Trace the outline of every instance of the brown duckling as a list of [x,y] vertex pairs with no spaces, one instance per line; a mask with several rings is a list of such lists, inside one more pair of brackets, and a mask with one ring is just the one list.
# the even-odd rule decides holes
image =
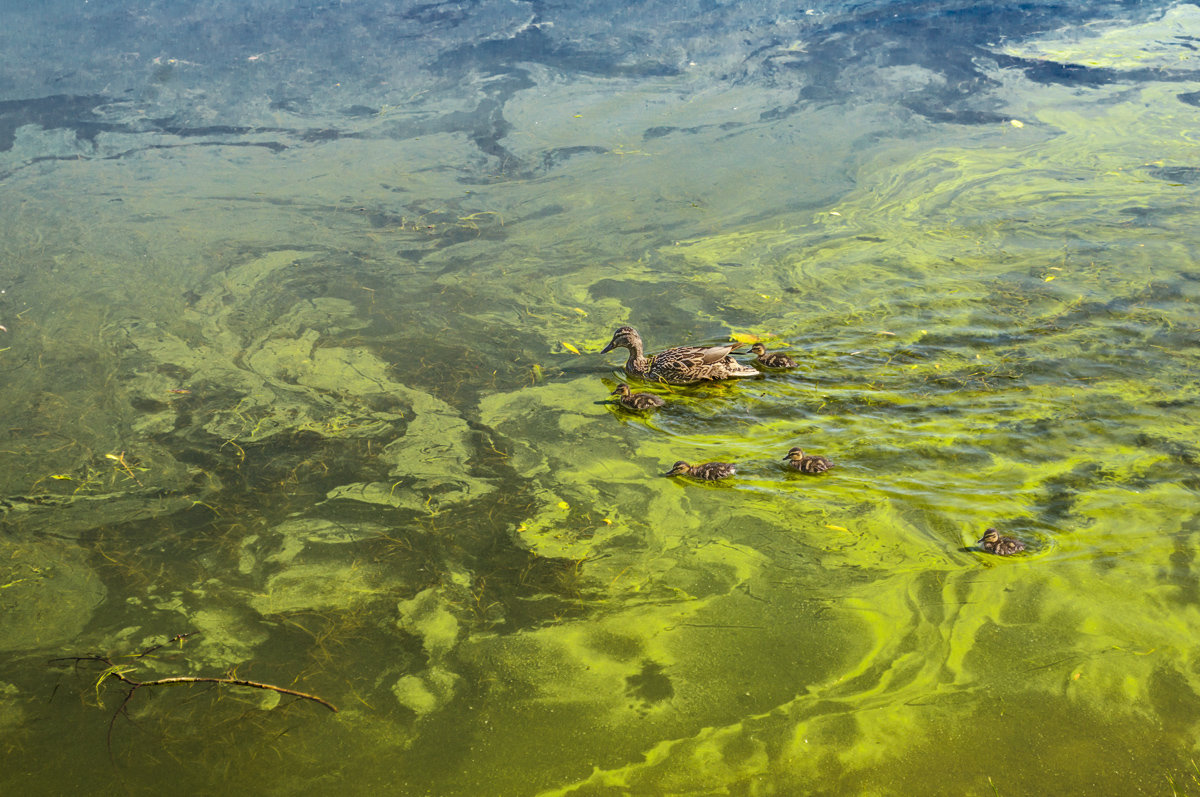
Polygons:
[[1003,536],[994,528],[988,528],[977,544],[986,552],[1001,556],[1007,556],[1016,554],[1025,550],[1025,544],[1019,540],[1012,537]]
[[690,465],[684,461],[677,461],[666,475],[670,476],[687,475],[700,480],[711,481],[725,478],[734,475],[737,466],[728,463],[712,462],[695,465]]
[[755,362],[769,368],[775,368],[780,369],[797,367],[797,362],[787,355],[780,353],[768,353],[764,345],[760,343],[756,343],[751,346],[751,351],[756,357]]
[[650,393],[633,393],[627,383],[620,383],[611,395],[618,396],[617,403],[627,409],[640,411],[660,407],[665,404],[665,400],[658,396]]
[[819,474],[827,471],[834,467],[834,463],[829,459],[820,455],[806,455],[800,447],[792,447],[783,459],[788,461],[788,466],[802,473],[811,474]]

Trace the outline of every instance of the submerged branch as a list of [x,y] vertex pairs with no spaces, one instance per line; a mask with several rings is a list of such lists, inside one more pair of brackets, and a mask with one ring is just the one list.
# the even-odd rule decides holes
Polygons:
[[120,672],[112,672],[112,676],[132,686],[131,693],[135,688],[184,684],[209,683],[248,687],[272,691],[305,699],[318,703],[335,713],[339,710],[328,701],[318,696],[303,692],[270,684],[229,677],[210,677],[180,676],[144,681],[137,681]]
[[[136,670],[136,665],[114,663],[115,656],[96,654],[81,656],[62,657],[50,660],[50,664],[72,662],[77,667],[82,664],[95,664],[104,666],[95,684],[98,696],[103,683],[110,678],[115,679],[128,686],[123,698],[109,722],[108,739],[111,750],[111,740],[114,724],[118,716],[124,714],[137,689],[186,684],[212,684],[243,687],[270,691],[318,703],[335,713],[339,710],[330,702],[316,695],[276,685],[229,676],[175,676],[146,680],[140,680],[131,676]],[[176,634],[168,640],[126,657],[134,662],[174,642],[182,642],[197,632]]]

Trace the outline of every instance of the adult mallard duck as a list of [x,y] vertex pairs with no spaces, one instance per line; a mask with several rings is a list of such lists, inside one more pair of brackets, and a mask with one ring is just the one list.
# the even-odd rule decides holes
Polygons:
[[688,346],[669,349],[648,358],[644,355],[643,340],[633,327],[623,326],[615,331],[610,342],[600,353],[604,354],[618,347],[625,347],[631,353],[625,365],[626,373],[647,380],[680,385],[742,377],[758,376],[759,372],[752,367],[742,364],[729,356],[730,352],[742,344],[735,342],[713,346]]
[[788,461],[788,467],[807,474],[819,474],[827,471],[834,467],[834,463],[826,457],[818,455],[806,455],[800,447],[794,447],[782,458]]
[[659,407],[665,405],[665,400],[656,395],[648,393],[632,393],[628,384],[622,383],[610,394],[618,396],[617,403],[627,409],[640,411]]
[[728,463],[712,462],[695,465],[690,465],[684,461],[677,461],[666,475],[671,476],[686,475],[700,480],[711,481],[733,476],[736,471],[736,466]]
[[769,353],[763,344],[759,343],[754,343],[751,347],[751,351],[756,357],[755,361],[765,367],[781,369],[797,367],[797,362],[787,355],[780,353]]
[[1001,556],[1007,556],[1016,554],[1025,550],[1025,543],[1012,537],[1003,536],[994,528],[988,528],[977,544],[986,552]]

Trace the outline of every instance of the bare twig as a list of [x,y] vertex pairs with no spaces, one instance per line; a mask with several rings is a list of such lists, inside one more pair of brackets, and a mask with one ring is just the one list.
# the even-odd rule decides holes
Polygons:
[[[127,716],[127,708],[137,689],[185,684],[210,684],[234,686],[266,690],[318,703],[335,713],[339,710],[330,702],[318,696],[293,689],[231,676],[176,676],[146,680],[139,680],[132,675],[136,670],[136,665],[114,663],[114,656],[97,654],[51,659],[50,664],[71,662],[77,667],[84,664],[95,664],[104,666],[95,684],[98,696],[103,683],[111,678],[119,681],[128,686],[122,701],[110,719],[107,737],[110,750],[113,730],[117,717],[123,714]],[[126,657],[133,661],[143,659],[152,653],[174,642],[181,643],[198,632],[178,634],[163,642]]]

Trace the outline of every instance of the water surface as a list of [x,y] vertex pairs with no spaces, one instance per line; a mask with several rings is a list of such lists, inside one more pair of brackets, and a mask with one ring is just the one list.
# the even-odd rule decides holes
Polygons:
[[[860,794],[1197,793],[1199,582],[1196,571],[1197,267],[1194,229],[1200,96],[1196,5],[1151,3],[1027,4],[1015,10],[946,2],[821,4],[283,3],[257,1],[181,11],[175,3],[55,4],[11,12],[0,52],[0,431],[0,745],[5,793],[204,791],[437,794]],[[790,352],[801,366],[730,385],[640,386],[668,400],[654,414],[626,414],[610,403],[624,353],[597,354],[621,324],[638,327],[651,349],[735,338]],[[340,711],[263,690],[195,685],[125,690],[98,661],[52,662],[92,654],[138,679],[228,675],[320,695]],[[736,478],[711,486],[662,476],[674,460],[737,462]],[[820,478],[787,472],[780,458],[795,444],[838,463]],[[1027,556],[993,558],[974,545],[989,525],[1026,541]]]

